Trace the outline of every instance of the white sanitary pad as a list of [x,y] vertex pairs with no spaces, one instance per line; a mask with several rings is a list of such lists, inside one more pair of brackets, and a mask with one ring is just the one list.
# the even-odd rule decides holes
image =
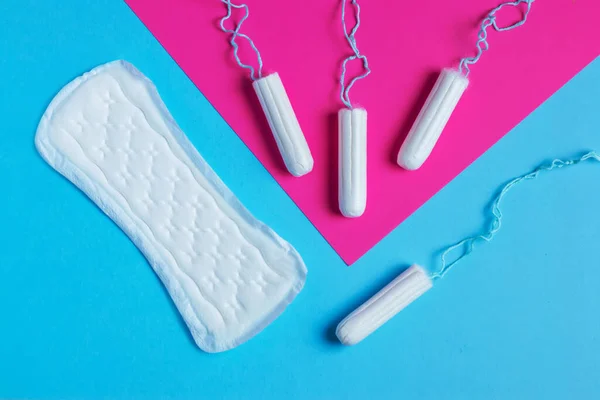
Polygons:
[[306,269],[301,258],[292,246],[251,215],[205,162],[176,124],[160,98],[153,84],[129,63],[117,61],[100,66],[70,83],[54,98],[40,122],[36,136],[36,145],[41,155],[50,165],[80,188],[125,232],[143,253],[170,293],[199,347],[208,352],[217,352],[230,349],[251,338],[276,318],[302,289],[306,275]]

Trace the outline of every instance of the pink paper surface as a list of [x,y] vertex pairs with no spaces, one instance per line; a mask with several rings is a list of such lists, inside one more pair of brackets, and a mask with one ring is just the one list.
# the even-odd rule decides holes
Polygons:
[[[339,214],[337,202],[337,111],[343,107],[339,99],[339,78],[341,62],[351,52],[343,36],[340,19],[341,1],[310,0],[282,2],[247,0],[251,14],[242,31],[252,37],[262,54],[266,73],[279,72],[315,159],[314,171],[301,178],[293,178],[285,169],[247,73],[235,64],[228,36],[219,30],[218,23],[226,8],[219,0],[127,0],[127,3],[343,259],[349,264],[354,262],[498,140],[600,53],[600,28],[596,19],[600,12],[600,0],[536,0],[526,25],[514,30],[500,33],[491,30],[489,36],[490,48],[471,69],[470,84],[428,161],[417,172],[404,171],[394,163],[398,150],[440,71],[443,67],[456,67],[460,58],[474,54],[479,24],[488,11],[498,5],[498,0],[466,0],[461,2],[441,0],[421,0],[417,2],[362,0],[362,25],[357,34],[357,42],[362,53],[368,56],[373,73],[353,88],[350,99],[368,110],[368,205],[364,216],[348,220]],[[513,22],[521,16],[515,9],[503,9],[499,17],[501,24]],[[241,55],[246,62],[254,62],[253,54],[242,44]],[[360,72],[360,64],[350,67],[350,72]],[[234,15],[238,20],[242,14],[237,10]]]

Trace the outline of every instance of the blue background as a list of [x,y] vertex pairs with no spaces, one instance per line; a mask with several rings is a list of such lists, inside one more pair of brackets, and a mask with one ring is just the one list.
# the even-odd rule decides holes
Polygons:
[[[600,242],[600,166],[592,163],[547,175],[514,190],[505,200],[505,224],[494,242],[481,246],[426,295],[358,346],[347,349],[336,343],[332,330],[341,318],[413,262],[436,268],[440,248],[480,229],[491,197],[500,184],[554,157],[572,157],[588,149],[600,149],[600,58],[595,61],[353,266],[346,266],[122,1],[103,0],[95,2],[19,0],[0,4],[4,22],[0,25],[0,105],[2,125],[0,143],[0,397],[73,398],[245,398],[262,399],[341,398],[468,399],[600,398],[600,263],[598,253]],[[35,151],[33,139],[38,120],[54,94],[70,80],[97,65],[119,58],[128,59],[154,81],[170,111],[206,159],[249,209],[299,249],[310,271],[305,289],[284,314],[257,337],[233,351],[210,355],[197,349],[165,290],[140,253],[121,231],[82,194],[44,163]]]

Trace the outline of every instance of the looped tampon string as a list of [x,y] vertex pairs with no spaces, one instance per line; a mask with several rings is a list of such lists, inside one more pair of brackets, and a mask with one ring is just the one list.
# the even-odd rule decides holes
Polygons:
[[[240,32],[243,23],[249,16],[249,7],[245,4],[235,4],[228,0],[221,0],[227,7],[227,13],[220,21],[220,27],[223,32],[232,34],[230,42],[234,50],[234,56],[238,65],[242,68],[250,70],[250,77],[253,81],[262,78],[262,74],[263,62],[259,51],[250,37]],[[236,41],[237,37],[247,40],[257,57],[258,66],[257,75],[258,77],[255,76],[255,69],[251,65],[242,63],[238,53],[239,49],[239,45]],[[232,8],[240,9],[244,9],[245,14],[233,30],[225,28],[224,23],[232,17]]]
[[[360,7],[357,2],[357,0],[350,0],[355,10],[356,23],[349,34],[346,25],[345,20],[346,4],[349,0],[342,0],[342,13],[341,18],[344,34],[354,54],[348,57],[343,61],[340,82],[341,87],[340,98],[343,104],[351,110],[352,106],[349,96],[349,91],[357,81],[363,79],[371,73],[368,62],[367,57],[361,54],[357,46],[355,35],[360,25]],[[345,83],[345,78],[347,67],[347,63],[357,59],[361,59],[363,65],[364,73],[352,79],[346,87]]]
[[[478,39],[476,43],[477,52],[475,56],[471,57],[466,57],[461,60],[459,66],[459,72],[466,77],[468,77],[470,70],[469,66],[478,62],[483,52],[489,50],[489,44],[487,40],[488,34],[488,29],[490,26],[499,32],[507,31],[523,25],[526,21],[531,9],[531,6],[534,0],[516,0],[514,1],[502,3],[491,11],[482,22],[478,35]],[[503,27],[498,26],[497,22],[496,13],[504,7],[507,6],[512,6],[516,7],[523,3],[527,5],[527,7],[522,19],[509,26]]]

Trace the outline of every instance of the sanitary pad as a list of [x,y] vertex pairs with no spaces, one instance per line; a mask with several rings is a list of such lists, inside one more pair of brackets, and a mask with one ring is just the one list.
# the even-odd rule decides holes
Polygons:
[[69,83],[53,100],[41,120],[36,135],[36,148],[48,163],[82,190],[128,235],[145,256],[168,290],[199,347],[208,352],[217,352],[230,349],[253,337],[277,317],[302,289],[306,275],[305,265],[296,250],[269,228],[251,215],[211,169],[180,130],[161,100],[154,85],[128,62],[116,61],[101,66]]

